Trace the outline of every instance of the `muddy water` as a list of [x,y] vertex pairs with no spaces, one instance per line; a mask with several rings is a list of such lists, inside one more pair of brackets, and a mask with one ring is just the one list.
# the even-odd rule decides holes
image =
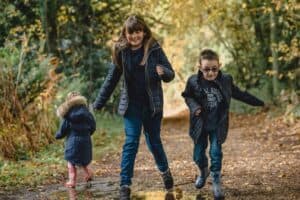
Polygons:
[[[65,199],[76,200],[84,199],[82,200],[107,199],[111,199],[115,200],[119,199],[118,196],[118,187],[114,184],[98,184],[95,188],[95,186],[90,187],[89,185],[80,185],[75,188],[77,189],[70,189],[62,188],[51,193],[45,194],[49,200]],[[134,200],[207,200],[212,199],[211,197],[204,195],[199,194],[184,193],[181,189],[177,188],[172,192],[156,191],[149,191],[145,192],[141,191],[132,191],[131,199]]]

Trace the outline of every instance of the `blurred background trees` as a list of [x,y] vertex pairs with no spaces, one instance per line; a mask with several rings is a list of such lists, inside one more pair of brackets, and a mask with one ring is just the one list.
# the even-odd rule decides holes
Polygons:
[[[293,116],[299,116],[300,60],[300,3],[295,0],[274,0],[258,1],[240,0],[236,1],[230,0],[225,1],[217,0],[126,0],[122,1],[112,0],[60,0],[41,0],[37,1],[25,0],[19,0],[9,1],[5,0],[0,2],[0,109],[1,113],[0,124],[0,150],[2,158],[25,159],[29,152],[34,152],[53,141],[53,133],[56,129],[57,121],[55,114],[56,105],[60,103],[67,92],[74,90],[79,90],[92,102],[95,98],[100,87],[105,77],[110,59],[112,42],[118,35],[127,16],[132,13],[142,14],[157,38],[163,46],[176,71],[176,79],[171,83],[165,85],[166,113],[174,107],[181,109],[186,107],[182,102],[181,92],[189,75],[196,72],[196,67],[198,56],[202,48],[212,48],[220,54],[223,70],[232,74],[237,85],[248,90]],[[116,91],[105,109],[113,114],[116,110],[118,91]],[[249,108],[233,102],[232,108],[236,111],[249,111]]]

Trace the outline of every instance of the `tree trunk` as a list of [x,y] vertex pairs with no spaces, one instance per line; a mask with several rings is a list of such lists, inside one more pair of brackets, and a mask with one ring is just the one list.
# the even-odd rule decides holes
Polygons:
[[42,23],[46,38],[46,52],[55,56],[59,55],[58,54],[57,41],[57,23],[56,19],[57,11],[57,0],[40,0],[41,11],[41,15]]
[[278,55],[277,46],[278,42],[277,31],[277,17],[276,17],[274,5],[271,4],[270,23],[270,37],[271,41],[270,46],[271,44],[272,62],[272,69],[274,73],[272,81],[273,89],[273,96],[276,97],[279,93],[279,82],[278,78],[279,72],[279,66]]

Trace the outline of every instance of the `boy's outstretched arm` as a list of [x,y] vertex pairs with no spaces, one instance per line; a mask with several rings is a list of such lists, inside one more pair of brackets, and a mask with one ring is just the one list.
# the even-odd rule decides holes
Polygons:
[[100,89],[97,97],[94,103],[93,104],[93,109],[99,110],[104,106],[106,102],[109,98],[114,90],[122,74],[122,69],[115,64],[111,64],[110,68],[105,80]]
[[184,98],[186,103],[189,108],[190,111],[192,115],[196,115],[196,112],[200,110],[201,110],[201,106],[199,104],[194,98],[194,97],[191,86],[190,79],[189,79],[185,89],[182,93],[182,95]]
[[246,91],[242,91],[235,85],[234,84],[232,80],[232,96],[233,98],[248,104],[254,106],[263,106],[265,105],[263,101],[252,95]]
[[69,132],[69,127],[70,129],[69,122],[65,119],[64,118],[60,125],[60,127],[55,136],[56,139],[61,139],[65,137]]

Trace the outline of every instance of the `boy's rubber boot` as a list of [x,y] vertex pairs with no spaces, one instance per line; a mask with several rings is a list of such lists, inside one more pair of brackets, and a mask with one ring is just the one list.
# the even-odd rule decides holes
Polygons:
[[130,200],[130,196],[131,190],[129,186],[128,185],[124,185],[120,187],[119,194],[120,200]]
[[207,166],[206,168],[204,168],[200,169],[201,175],[200,175],[197,177],[195,182],[195,186],[197,189],[201,189],[205,185],[207,177],[209,176],[209,171]]
[[161,174],[164,184],[166,190],[168,191],[172,191],[174,184],[173,178],[171,172],[169,168],[168,170],[162,173]]
[[226,199],[225,198],[223,191],[221,187],[221,173],[219,172],[211,172],[210,175],[211,173],[212,181],[212,187],[214,198],[216,200]]

